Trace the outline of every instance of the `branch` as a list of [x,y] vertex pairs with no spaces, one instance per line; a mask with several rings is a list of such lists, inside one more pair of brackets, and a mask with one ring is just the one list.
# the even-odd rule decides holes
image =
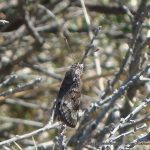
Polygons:
[[66,125],[63,125],[63,123],[60,127],[59,132],[58,130],[59,133],[55,140],[55,148],[53,149],[66,150],[67,150],[66,139],[65,133],[66,131]]
[[19,65],[22,65],[20,66],[28,67],[32,69],[42,73],[57,80],[62,81],[62,78],[56,74],[49,71],[47,71],[36,65],[31,64],[27,63],[23,63]]
[[97,101],[92,104],[90,108],[85,111],[85,115],[86,114],[85,116],[88,116],[90,112],[91,113],[94,112],[96,108],[97,108],[103,105],[108,102],[113,101],[115,99],[116,99],[123,94],[124,91],[135,82],[138,80],[139,80],[140,76],[146,72],[147,72],[150,67],[150,65],[147,66],[147,67],[142,70],[142,71],[138,73],[134,76],[131,77],[131,78],[121,85],[119,89],[114,90],[113,94],[103,100],[102,98],[97,100]]
[[59,124],[60,125],[58,122],[54,124],[48,124],[44,126],[44,127],[29,133],[22,135],[17,135],[14,137],[10,139],[0,142],[0,146],[5,145],[7,145],[19,140],[20,140],[31,137],[35,135],[39,134],[43,132],[51,129],[55,129],[58,128]]
[[48,111],[49,109],[49,107],[45,104],[39,104],[35,103],[27,102],[21,99],[15,98],[16,99],[12,98],[14,99],[10,98],[6,98],[8,99],[5,99],[4,103],[6,104],[13,105],[18,105],[29,108],[34,109],[41,109],[45,111]]
[[41,37],[40,36],[40,35],[32,24],[29,14],[30,13],[26,10],[25,3],[22,1],[18,2],[20,3],[20,7],[22,11],[22,14],[24,18],[24,22],[26,26],[26,27],[31,35],[35,40],[37,44],[41,47],[43,45],[44,41],[45,40]]
[[[119,131],[125,131],[125,129],[130,128],[135,128],[135,126],[140,126],[141,124],[145,124],[149,122],[150,120],[150,113],[148,114],[142,118],[134,120],[131,120],[131,121],[121,125],[119,129]],[[110,123],[110,124],[106,126],[106,122],[104,128],[100,129],[97,129],[97,134],[95,134],[94,138],[97,139],[97,143],[103,142],[101,141],[104,139],[105,135],[111,132],[115,127],[115,123]]]
[[41,78],[38,78],[34,80],[29,83],[22,85],[17,85],[19,86],[13,89],[12,88],[4,92],[0,93],[0,96],[5,96],[3,97],[9,96],[17,92],[19,92],[30,88],[34,86],[40,82],[41,82]]
[[115,141],[121,139],[119,138],[126,137],[126,136],[131,134],[135,134],[135,132],[136,132],[147,127],[145,123],[144,125],[141,126],[136,128],[136,129],[131,130],[127,132],[121,134],[116,137],[115,136],[112,140],[111,138],[111,141],[107,142],[103,142],[102,145],[101,143],[99,148],[102,148],[102,146],[109,143],[110,144],[114,144],[115,145],[116,144]]
[[99,28],[96,28],[94,35],[89,44],[85,50],[85,52],[80,62],[81,63],[83,63],[84,60],[87,56],[90,50],[94,48],[95,46],[94,47],[94,42],[96,39],[98,35],[101,30],[101,27],[97,27]]
[[[113,14],[116,15],[120,14],[118,15],[121,15],[128,13],[125,11],[127,10],[120,6],[110,6],[97,4],[93,4],[85,3],[85,6],[91,11],[92,11],[105,14],[109,15]],[[132,14],[135,14],[135,11],[131,9],[129,9]],[[81,4],[79,3],[74,4],[81,7]]]
[[[128,122],[137,114],[144,108],[150,104],[150,97],[149,99],[145,99],[142,103],[131,112],[126,118],[122,119],[121,118],[121,123],[115,127],[115,128],[111,133],[111,135],[113,135],[119,130],[121,126],[127,122]],[[110,137],[109,140],[106,141],[111,141],[113,138]]]
[[141,125],[143,126],[138,127],[124,133],[118,135],[118,136],[111,138],[110,142],[113,142],[120,139],[121,138],[131,134],[135,134],[135,132],[136,132],[147,127],[147,125],[145,124]]
[[[132,30],[133,28],[132,35],[132,40],[130,46],[129,44],[129,48],[126,54],[124,59],[123,60],[118,72],[116,74],[113,80],[111,80],[110,85],[112,87],[114,87],[115,83],[117,83],[118,80],[123,72],[123,70],[124,70],[131,55],[133,55],[133,53],[136,49],[137,48],[136,45],[137,45],[139,41],[138,40],[139,34],[141,30],[144,19],[146,15],[146,13],[148,10],[148,8],[146,8],[146,1],[142,2],[141,3],[142,6],[139,7],[142,7],[142,11],[141,9],[139,10],[138,11],[134,19],[134,21],[132,25]],[[108,93],[110,90],[109,86],[107,86],[107,87],[104,94],[103,94],[102,98],[105,98]],[[136,73],[138,72],[134,72],[132,75]],[[138,25],[135,24],[139,23],[138,24]],[[138,59],[139,61],[139,58]]]
[[[85,111],[82,119],[80,123],[80,125],[78,129],[79,132],[72,138],[70,142],[72,142],[72,140],[75,144],[78,138],[78,145],[83,145],[84,142],[91,134],[97,127],[99,123],[104,117],[108,110],[114,106],[114,104],[119,97],[123,94],[128,87],[132,85],[139,80],[139,78],[143,73],[147,72],[150,67],[150,65],[148,65],[145,69],[134,76],[123,84],[118,90],[114,90],[113,94],[107,98],[103,100],[99,100],[93,103],[90,108]],[[108,102],[110,103],[106,105],[99,114],[95,121],[94,121],[86,127],[84,126],[88,119],[89,115],[102,105]],[[82,127],[84,127],[84,131],[83,129]],[[147,103],[147,102],[148,101],[144,102]]]
[[136,139],[130,143],[125,145],[123,149],[127,149],[132,148],[137,145],[139,144],[144,145],[145,144],[146,145],[150,145],[150,132],[148,133],[147,134]]
[[11,75],[7,78],[9,79],[7,79],[1,83],[0,84],[0,88],[4,87],[11,83],[15,81],[17,77],[16,75]]
[[17,118],[13,118],[9,117],[0,116],[0,120],[3,121],[12,123],[16,123],[23,124],[36,127],[42,127],[43,125],[43,123],[35,121],[30,120],[26,120]]

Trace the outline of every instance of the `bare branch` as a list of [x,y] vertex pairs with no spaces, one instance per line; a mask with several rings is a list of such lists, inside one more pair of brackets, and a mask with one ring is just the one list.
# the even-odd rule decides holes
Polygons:
[[37,127],[42,127],[43,125],[43,123],[35,121],[29,120],[25,120],[17,118],[12,118],[8,117],[0,116],[0,120],[3,121],[13,123],[18,123],[27,125]]
[[126,146],[121,146],[121,149],[127,149],[135,147],[135,146],[141,144],[142,145],[146,144],[144,145],[149,145],[150,143],[150,132],[146,134],[146,135],[139,137],[130,143],[125,145]]
[[17,85],[19,86],[13,89],[12,88],[7,91],[0,93],[0,96],[5,96],[3,97],[9,96],[17,92],[18,92],[31,88],[37,84],[41,82],[41,78],[38,78],[34,80],[29,83],[22,85]]
[[48,124],[44,126],[44,127],[29,133],[22,135],[17,135],[14,137],[10,139],[0,142],[0,146],[4,145],[8,145],[16,141],[31,137],[35,135],[39,134],[48,130],[54,129],[58,128],[60,124],[58,123],[54,123],[56,124]]

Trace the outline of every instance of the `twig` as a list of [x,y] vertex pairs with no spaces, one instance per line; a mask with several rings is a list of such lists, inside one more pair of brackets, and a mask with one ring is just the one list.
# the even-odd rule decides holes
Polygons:
[[36,127],[42,127],[43,125],[43,123],[35,121],[30,120],[26,120],[17,118],[8,117],[0,116],[0,120],[3,121],[7,122],[16,123],[23,124]]
[[20,39],[27,34],[27,31],[25,30],[25,26],[21,26],[20,28],[14,31],[8,33],[4,32],[6,33],[1,33],[3,37],[4,36],[6,38],[5,42],[2,43],[1,46],[6,47],[11,44],[16,40]]
[[126,12],[129,17],[131,22],[133,22],[134,17],[132,13],[129,8],[125,5],[123,4],[121,0],[117,0],[118,4],[119,2],[120,7],[122,7]]
[[32,24],[30,20],[28,12],[25,10],[25,17],[24,15],[25,23],[27,28],[30,32],[31,34],[36,40],[39,45],[42,45],[44,41],[43,38],[41,38],[39,34],[35,29]]
[[27,28],[31,35],[35,40],[37,44],[41,47],[43,45],[44,41],[45,40],[41,37],[40,36],[38,32],[37,33],[37,29],[36,31],[35,28],[32,24],[31,20],[29,16],[29,13],[26,9],[25,3],[22,1],[18,2],[20,3],[20,7],[22,8],[22,14],[24,18],[24,22]]
[[[104,117],[106,113],[107,113],[110,108],[112,108],[117,99],[123,94],[126,89],[134,83],[139,80],[139,78],[143,73],[147,72],[150,67],[150,65],[145,68],[145,69],[134,76],[123,84],[119,89],[114,91],[113,94],[104,100],[102,101],[99,100],[92,104],[91,107],[84,112],[83,118],[80,123],[79,130],[78,128],[79,132],[72,138],[77,139],[79,140],[78,145],[80,145],[81,146],[84,142],[91,134],[97,127],[99,123]],[[96,109],[97,108],[105,103],[108,102],[110,103],[106,105],[99,114],[95,121],[94,121],[85,128],[85,126],[83,131],[82,125],[83,127],[84,125],[87,120],[87,119],[91,113],[95,111]]]
[[[135,40],[135,44],[134,44],[132,57],[129,67],[129,76],[131,76],[136,73],[140,71],[141,70],[141,66],[142,58],[145,58],[141,56],[144,55],[143,49],[141,49],[141,43],[143,43],[141,35],[142,25],[146,16],[148,15],[147,1],[148,0],[144,0],[143,2],[142,0],[138,9],[137,14],[135,17],[133,24],[133,31],[132,35],[133,33],[133,37]],[[131,100],[132,100],[137,90],[137,85],[139,84],[136,84],[132,86],[128,89],[127,94],[128,98]]]
[[[111,135],[113,135],[119,130],[121,126],[127,122],[128,122],[138,113],[145,107],[149,105],[150,103],[150,99],[145,99],[142,103],[131,112],[127,117],[123,119],[122,117],[121,122],[121,123],[115,127],[115,128],[111,133]],[[111,141],[111,138],[108,139]]]
[[[112,6],[104,5],[89,3],[85,3],[85,4],[88,9],[88,10],[93,11],[99,13],[107,14],[108,15],[112,15],[112,14],[116,15],[121,14],[121,15],[126,14],[126,10],[124,8],[116,6]],[[134,14],[136,13],[134,10],[130,9],[131,13]],[[74,5],[81,6],[81,5],[82,4],[78,3]]]
[[49,11],[51,10],[47,8],[43,5],[39,4],[37,4],[37,8],[38,6],[39,8],[44,10],[49,16],[55,20],[56,20],[56,18],[55,14],[51,11]]
[[114,90],[113,94],[106,98],[104,100],[100,99],[93,103],[89,109],[85,111],[85,115],[86,113],[85,117],[89,115],[88,114],[93,112],[94,110],[95,112],[95,109],[101,106],[110,101],[114,101],[112,100],[119,98],[117,97],[121,96],[124,91],[131,85],[138,80],[141,75],[146,72],[147,72],[150,67],[150,65],[149,65],[140,72],[131,78],[121,85],[119,89]]
[[25,53],[13,60],[6,65],[3,65],[0,69],[0,75],[2,76],[3,74],[3,76],[10,73],[14,66],[19,64],[21,62],[25,60],[29,57],[31,57],[36,51],[37,53],[37,48],[38,50],[38,52],[41,52],[39,50],[41,50],[41,48],[38,44],[34,43],[32,48],[28,48],[25,52]]
[[121,148],[123,150],[124,149],[128,149],[132,148],[137,145],[141,145],[139,144],[144,145],[145,144],[146,145],[150,145],[150,132],[146,134],[146,135],[139,137],[130,143],[125,145],[126,146],[121,146],[120,150]]
[[93,44],[96,39],[98,35],[101,30],[101,27],[100,27],[96,28],[96,29],[94,33],[94,35],[90,42],[88,46],[86,47],[85,52],[80,62],[81,63],[83,63],[84,59],[88,56],[89,51],[94,48],[94,44]]
[[[146,9],[147,11],[146,5],[143,4],[146,4],[146,1],[141,1],[141,5],[143,5],[140,7],[143,7],[141,11],[140,9],[134,19],[134,21],[132,25],[133,32],[132,33],[132,40],[130,44],[129,48],[126,54],[124,59],[123,60],[118,72],[116,74],[113,80],[112,79],[110,83],[111,87],[114,87],[115,84],[118,80],[120,76],[123,72],[123,70],[124,70],[131,55],[133,55],[133,51],[135,50],[137,42],[139,42],[138,40],[140,31],[141,31],[143,20],[144,22],[144,18],[146,14]],[[109,91],[110,91],[109,88],[110,87],[106,87],[105,91],[102,97],[103,98],[105,98]],[[136,73],[135,71],[134,74]]]
[[12,88],[7,91],[0,93],[0,96],[5,96],[3,97],[9,96],[17,92],[18,92],[31,88],[37,84],[41,82],[41,78],[38,78],[34,80],[29,83],[22,85],[17,85],[19,86],[13,89]]
[[137,131],[138,131],[147,127],[147,125],[145,124],[141,125],[143,126],[137,127],[136,128],[129,131],[121,134],[115,137],[111,138],[110,142],[113,142],[118,140],[122,137],[124,137],[128,135],[133,134]]
[[4,87],[13,82],[15,82],[13,81],[17,79],[17,76],[15,75],[11,75],[7,78],[9,79],[7,79],[1,83],[0,84],[0,88]]
[[27,102],[21,99],[15,98],[16,99],[8,98],[6,99],[5,99],[4,103],[7,104],[15,105],[19,105],[25,107],[35,109],[41,109],[45,111],[49,110],[49,107],[46,105],[42,104],[42,105],[34,103]]
[[[85,53],[81,61],[82,64],[84,60],[87,56],[90,50],[90,49],[95,50],[96,48],[97,41],[96,39],[98,35],[98,34],[100,31],[100,27],[96,29],[95,33],[93,35],[91,28],[91,23],[89,15],[88,15],[84,0],[80,0],[84,15],[88,28],[89,32],[88,31],[89,35],[90,39],[91,39],[91,43],[90,44],[85,51]],[[98,53],[96,51],[92,54],[94,55],[94,59],[96,70],[97,75],[101,75],[102,72],[101,67],[100,59],[98,57]],[[104,88],[103,78],[100,78],[98,81],[98,85],[100,89],[101,90],[105,89]]]
[[0,142],[0,146],[4,145],[8,145],[16,141],[31,137],[35,135],[39,134],[43,132],[51,129],[58,128],[59,124],[60,125],[58,122],[54,124],[48,124],[44,126],[44,127],[29,133],[22,135],[17,135],[14,137],[10,139]]
[[133,120],[130,122],[128,122],[124,124],[121,125],[123,126],[120,126],[121,131],[124,127],[125,128],[134,127],[135,126],[142,123],[149,122],[150,120],[150,113],[148,114],[142,118],[141,119]]
[[6,150],[12,150],[6,146],[3,146],[3,149]]
[[35,70],[40,72],[46,75],[48,75],[48,76],[60,81],[62,81],[62,78],[56,74],[49,71],[47,71],[39,67],[40,66],[32,65],[27,63],[23,63],[20,65],[27,67],[28,67]]
[[[53,141],[50,141],[49,139],[49,141],[38,144],[36,144],[36,146],[37,148],[42,150],[46,149],[50,149],[51,150],[52,149],[53,150],[54,145]],[[27,146],[28,147],[23,149],[25,150],[35,150],[35,146]]]
[[56,136],[55,148],[53,149],[66,150],[67,150],[66,139],[65,133],[66,131],[66,125],[64,125],[62,124],[59,130],[59,133],[57,138]]
[[136,128],[137,129],[133,129],[127,132],[121,134],[116,137],[112,138],[111,141],[108,142],[108,141],[102,143],[99,148],[102,148],[102,146],[109,143],[110,144],[114,145],[116,142],[118,140],[123,137],[125,137],[131,134],[135,134],[135,132],[136,132],[143,129],[147,127],[145,123],[144,125],[141,126]]
[[[123,123],[121,127],[120,125],[119,131],[122,130],[120,131],[124,131],[124,129],[130,128],[132,128],[130,127],[135,128],[135,126],[148,123],[150,120],[150,114],[148,114],[142,118],[134,120],[131,121],[124,124]],[[101,143],[104,138],[104,134],[105,136],[106,134],[111,132],[113,128],[114,129],[115,128],[115,124],[113,123],[110,124],[106,126],[105,124],[104,128],[100,129],[97,129],[98,133],[95,135],[95,139],[96,137],[98,144],[100,141]],[[100,137],[102,138],[99,138]]]

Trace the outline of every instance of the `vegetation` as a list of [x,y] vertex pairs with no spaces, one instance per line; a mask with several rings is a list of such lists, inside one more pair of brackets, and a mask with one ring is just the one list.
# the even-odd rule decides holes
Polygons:
[[[61,150],[68,149],[88,149],[90,150],[111,148],[114,149],[140,149],[147,150],[150,143],[150,42],[150,3],[146,0],[136,1],[132,0],[128,1],[94,0],[32,0],[9,0],[5,1],[1,0],[0,3],[0,102],[1,106],[0,113],[0,149],[23,149],[27,150],[36,149],[57,149]],[[81,80],[82,84],[79,120],[76,128],[70,128],[64,125],[60,122],[52,122],[52,114],[54,101],[56,98],[62,81],[67,70],[73,63],[84,63],[84,69]]]

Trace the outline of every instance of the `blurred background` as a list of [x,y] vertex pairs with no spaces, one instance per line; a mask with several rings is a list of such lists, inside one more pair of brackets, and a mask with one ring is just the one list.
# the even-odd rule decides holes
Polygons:
[[[119,88],[121,84],[133,75],[137,73],[150,63],[150,51],[149,47],[150,39],[150,25],[149,14],[150,4],[147,0],[142,1],[128,0],[124,1],[118,0],[113,1],[111,0],[49,0],[0,0],[0,93],[0,142],[17,135],[22,135],[42,127],[49,122],[50,114],[50,110],[56,97],[65,73],[72,64],[80,62],[88,48],[88,55],[84,60],[84,70],[81,81],[82,83],[81,109],[83,111],[90,106],[91,103],[101,98],[103,99],[112,94],[113,89]],[[115,105],[106,114],[101,123],[100,122],[96,133],[91,133],[92,137],[90,142],[94,139],[100,139],[95,142],[102,142],[107,136],[108,132],[103,134],[99,129],[109,125],[114,121],[119,122],[120,118],[125,117],[146,98],[150,96],[150,73],[143,75],[144,79],[132,86],[116,101]],[[150,132],[149,123],[149,105],[139,113],[134,119],[142,119],[147,118],[140,123],[146,123],[147,127],[131,135],[127,138],[124,138],[125,142],[131,141],[140,135]],[[48,141],[51,146],[53,140],[57,134],[57,130],[51,130],[34,136],[37,145]],[[17,143],[24,149],[34,145],[33,138],[18,141]],[[66,132],[66,136],[71,137],[77,132],[77,128],[73,129],[68,128]],[[101,108],[91,114],[91,120],[94,120],[100,112]],[[19,149],[14,143],[8,148],[13,149]],[[96,37],[93,44],[91,49],[89,46],[93,37]],[[148,149],[143,145],[135,147],[141,149]],[[101,30],[95,36],[95,32],[99,26]],[[117,79],[114,79],[119,70],[121,71]],[[75,146],[70,144],[70,150]],[[83,148],[90,149],[87,145]],[[130,128],[122,130],[125,132]],[[111,118],[114,113],[113,119]]]

